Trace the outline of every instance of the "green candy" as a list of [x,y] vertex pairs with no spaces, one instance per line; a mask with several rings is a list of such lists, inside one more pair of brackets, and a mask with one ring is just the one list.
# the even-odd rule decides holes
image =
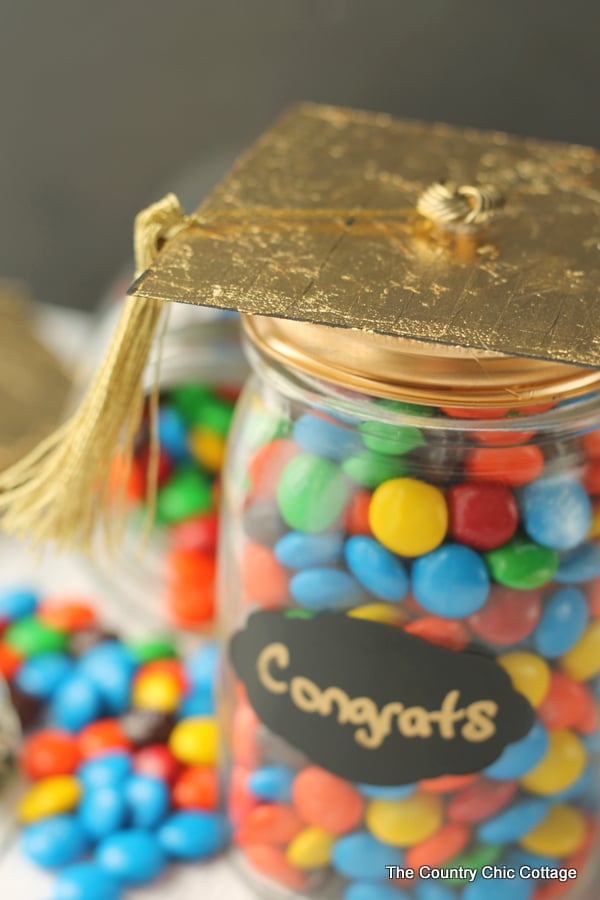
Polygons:
[[190,424],[194,422],[200,410],[209,397],[213,396],[212,390],[208,385],[200,383],[189,383],[176,387],[169,392],[169,400],[182,417],[186,423]]
[[387,455],[402,455],[417,447],[425,445],[425,441],[419,429],[409,425],[394,425],[372,421],[360,424],[359,429],[364,443],[368,450]]
[[300,454],[292,459],[284,469],[278,485],[277,498],[280,512],[287,525],[296,530],[313,533],[325,530],[336,520],[343,510],[349,495],[349,485],[343,472],[333,462],[313,454]]
[[494,579],[499,583],[516,589],[527,590],[538,588],[550,582],[556,573],[559,563],[559,553],[555,550],[543,547],[526,538],[518,536],[500,547],[484,554],[487,563]]
[[190,466],[181,468],[172,477],[158,492],[156,511],[158,523],[167,524],[175,523],[196,515],[210,511],[213,506],[212,486],[211,479],[194,467]]
[[[502,845],[491,845],[484,845],[468,850],[444,863],[444,868],[470,868],[479,871],[486,865],[494,865],[500,856],[503,850]],[[444,883],[448,885],[457,886],[463,885],[467,883],[467,879],[455,878],[457,879],[445,879]]]
[[382,407],[413,416],[430,417],[434,415],[435,411],[435,407],[428,406],[402,401],[398,401],[390,399],[383,399],[378,403]]
[[67,633],[46,625],[35,617],[31,616],[23,618],[9,626],[4,636],[4,641],[23,656],[27,658],[47,653],[64,651],[67,647],[69,637]]
[[191,424],[205,428],[218,434],[225,437],[229,431],[234,412],[234,406],[232,403],[214,396],[209,396],[205,400],[198,408],[192,417]]
[[157,637],[134,643],[129,645],[132,653],[137,662],[143,664],[157,660],[173,658],[177,657],[177,651],[172,641],[168,638]]
[[342,463],[342,467],[347,476],[358,485],[368,488],[376,488],[382,483],[393,478],[406,476],[410,470],[406,461],[401,458],[374,453],[366,450],[348,458]]

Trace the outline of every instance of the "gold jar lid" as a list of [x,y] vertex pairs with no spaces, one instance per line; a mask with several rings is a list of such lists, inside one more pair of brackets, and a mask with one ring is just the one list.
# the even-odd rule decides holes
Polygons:
[[246,316],[242,318],[244,330],[254,344],[267,356],[286,366],[343,387],[382,397],[423,404],[472,407],[521,406],[560,400],[581,395],[600,388],[600,370],[542,360],[390,336],[343,328],[334,328],[272,317]]

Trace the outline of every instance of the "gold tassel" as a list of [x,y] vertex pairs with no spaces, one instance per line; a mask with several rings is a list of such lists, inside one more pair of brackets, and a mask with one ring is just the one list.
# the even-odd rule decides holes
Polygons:
[[[111,473],[117,458],[125,478],[131,467],[135,439],[144,411],[143,376],[151,346],[166,304],[161,301],[144,302],[129,297],[125,302],[117,327],[101,364],[80,406],[74,415],[19,462],[0,474],[0,512],[2,529],[17,536],[30,538],[36,545],[48,540],[61,548],[75,548],[90,552],[97,524],[102,524],[109,546],[115,545],[122,533],[124,503],[116,503],[111,486]],[[188,225],[191,219],[185,216],[176,197],[170,194],[138,215],[135,222],[134,241],[137,276],[151,265],[164,243]],[[151,422],[151,460],[157,453],[155,423]],[[156,415],[158,382],[154,386],[150,409]],[[150,477],[150,506],[152,510],[156,482]]]

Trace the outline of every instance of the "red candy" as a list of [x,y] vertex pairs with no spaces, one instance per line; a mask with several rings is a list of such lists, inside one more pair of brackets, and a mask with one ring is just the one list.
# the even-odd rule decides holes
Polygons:
[[501,484],[480,482],[482,483],[462,483],[449,488],[447,498],[449,513],[449,533],[454,540],[481,551],[491,550],[501,546],[513,537],[518,525],[519,515],[516,501],[508,486]]
[[431,643],[457,651],[465,648],[469,640],[468,631],[462,621],[443,618],[431,615],[427,615],[410,622],[404,626],[404,630]]
[[476,781],[464,788],[449,799],[446,811],[448,820],[459,824],[468,825],[476,824],[498,813],[512,801],[517,792],[518,786],[517,782],[511,781],[489,781],[481,779]]
[[493,644],[506,645],[517,643],[532,633],[540,619],[542,611],[542,598],[540,590],[519,590],[494,584],[486,602],[483,607],[467,619],[469,625],[476,636]]
[[178,549],[200,551],[212,553],[216,550],[219,524],[218,517],[215,513],[210,513],[191,518],[171,527],[171,538],[174,546]]
[[470,451],[465,462],[465,470],[469,478],[475,481],[489,481],[511,486],[518,486],[528,483],[541,475],[544,465],[544,458],[541,449],[534,445],[528,446],[492,448],[480,448]]
[[180,770],[180,765],[167,747],[161,744],[155,744],[140,749],[135,755],[133,759],[133,768],[136,773],[146,775],[170,783],[174,781]]
[[299,772],[294,779],[292,790],[294,804],[301,818],[307,823],[321,828],[333,834],[342,834],[358,827],[363,817],[365,802],[363,798],[352,784],[316,766],[308,766]]
[[126,737],[120,724],[117,719],[102,719],[87,725],[80,733],[78,737],[78,746],[82,757],[86,759],[114,750],[131,750],[131,745]]
[[22,662],[22,656],[15,650],[7,644],[0,643],[0,674],[6,679],[12,678],[18,670]]
[[592,463],[586,468],[583,480],[583,486],[588,493],[594,496],[600,495],[600,460]]
[[64,598],[53,596],[42,602],[37,611],[37,616],[44,624],[57,629],[70,632],[92,627],[97,623],[96,615],[92,606],[84,600]]
[[68,732],[57,729],[48,729],[36,733],[27,739],[23,748],[20,759],[21,767],[26,776],[33,780],[42,779],[55,776],[72,774],[78,767],[81,757],[76,738]]
[[370,535],[372,534],[369,522],[369,509],[372,497],[372,492],[365,490],[356,490],[350,500],[345,513],[346,518],[345,525],[347,532],[352,535]]
[[419,781],[419,789],[427,793],[448,793],[457,791],[474,782],[478,777],[477,773],[460,775],[445,775]]
[[251,810],[255,809],[258,805],[258,801],[248,789],[248,780],[250,773],[249,769],[239,765],[236,765],[232,768],[229,780],[227,803],[229,818],[234,827],[238,826],[246,817]]
[[188,767],[180,773],[172,789],[172,799],[175,807],[183,809],[213,810],[217,807],[219,799],[219,791],[218,778],[215,768],[206,766]]
[[288,591],[289,575],[284,566],[278,561],[270,548],[247,540],[242,551],[241,568],[242,583],[247,601],[251,603],[255,603],[266,609],[277,609],[288,601]]
[[468,846],[471,836],[471,832],[466,826],[455,822],[447,822],[436,833],[426,840],[406,850],[405,862],[406,866],[418,871],[422,865],[438,866],[446,862],[462,852]]
[[600,459],[600,429],[585,434],[582,438],[582,442],[587,455],[592,459]]

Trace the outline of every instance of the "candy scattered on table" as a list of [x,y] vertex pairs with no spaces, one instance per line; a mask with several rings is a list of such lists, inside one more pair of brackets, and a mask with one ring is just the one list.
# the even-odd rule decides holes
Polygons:
[[[534,711],[529,731],[511,743],[482,772],[422,779],[413,784],[383,785],[356,784],[321,768],[260,722],[240,681],[231,697],[231,750],[233,761],[228,797],[233,842],[251,870],[287,888],[308,893],[333,874],[343,878],[343,900],[452,900],[545,899],[555,895],[540,881],[477,881],[472,885],[461,879],[389,883],[385,866],[466,866],[480,870],[484,865],[584,866],[592,853],[598,803],[594,756],[600,749],[600,623],[600,488],[597,434],[555,441],[527,426],[522,431],[444,430],[442,416],[461,419],[464,409],[427,410],[397,404],[397,410],[437,416],[439,429],[365,421],[273,397],[256,393],[239,430],[236,461],[244,467],[233,490],[233,516],[239,513],[236,551],[243,616],[254,610],[286,611],[299,618],[333,612],[393,627],[456,652],[482,652],[492,656]],[[315,704],[311,682],[299,677],[300,703]],[[499,420],[513,410],[476,411],[481,419]],[[269,417],[272,429],[261,431],[256,422]],[[279,656],[274,673],[289,667]],[[357,677],[356,696],[366,705]],[[287,682],[276,682],[277,689],[288,691]],[[296,657],[294,672],[304,672]],[[380,401],[389,410],[395,401]]]
[[[207,642],[184,660],[168,638],[131,642],[105,635],[90,604],[65,598],[42,602],[33,591],[11,590],[0,593],[0,615],[3,621],[0,651],[3,678],[18,686],[23,697],[38,700],[38,728],[25,736],[20,754],[20,768],[30,784],[20,801],[16,814],[23,828],[21,846],[28,859],[49,870],[61,870],[54,887],[53,900],[119,900],[129,886],[148,883],[158,877],[170,862],[206,860],[221,851],[228,841],[228,828],[220,806],[220,787],[216,766],[219,736],[214,716],[214,684],[218,657],[215,645]],[[83,630],[88,635],[87,649],[71,651]]]

